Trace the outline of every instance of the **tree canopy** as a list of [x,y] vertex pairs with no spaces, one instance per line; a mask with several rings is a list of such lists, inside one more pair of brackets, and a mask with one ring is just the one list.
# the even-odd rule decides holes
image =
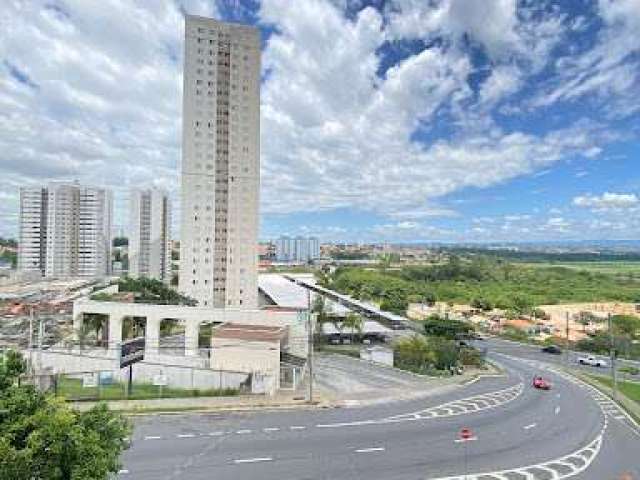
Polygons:
[[18,379],[25,371],[26,365],[20,354],[10,351],[0,361],[0,480],[105,480],[117,473],[120,467],[119,457],[126,444],[126,438],[130,433],[130,425],[120,414],[110,411],[103,403],[86,412],[78,412],[71,409],[62,400],[40,392],[30,385],[17,385]]

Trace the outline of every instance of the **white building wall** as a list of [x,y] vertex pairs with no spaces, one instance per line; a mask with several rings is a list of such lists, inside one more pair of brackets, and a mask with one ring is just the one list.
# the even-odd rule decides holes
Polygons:
[[76,276],[78,271],[79,221],[80,210],[79,203],[80,195],[78,184],[52,183],[48,187],[46,260],[45,277],[69,277]]
[[112,216],[112,197],[111,192],[100,188],[81,186],[79,195],[78,260],[78,267],[77,276],[86,277],[99,277],[111,274],[111,238]]
[[42,187],[20,188],[19,236],[17,269],[22,273],[33,273],[44,275],[46,260],[46,247],[47,189]]
[[129,274],[135,277],[142,276],[153,278],[166,282],[170,281],[171,268],[170,261],[170,242],[171,208],[170,201],[166,192],[158,189],[132,190],[130,196],[130,222],[129,245]]
[[259,139],[260,37],[258,29],[242,25],[224,23],[201,17],[186,15],[183,97],[183,126],[181,254],[179,284],[180,291],[198,300],[200,306],[256,308],[258,303],[257,270],[258,207],[259,203]]
[[[111,193],[104,189],[79,185],[75,183],[54,182],[39,190],[44,193],[41,205],[41,228],[40,255],[43,260],[44,276],[61,278],[76,277],[100,277],[110,274],[112,203]],[[32,241],[30,245],[31,256],[35,255],[36,244]]]

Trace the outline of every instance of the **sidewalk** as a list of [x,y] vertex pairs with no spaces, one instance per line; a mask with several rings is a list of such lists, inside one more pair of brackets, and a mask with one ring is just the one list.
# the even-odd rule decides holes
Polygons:
[[[292,408],[330,407],[324,398],[319,398],[315,394],[313,406],[306,402],[306,398],[304,392],[287,392],[277,394],[271,397],[260,395],[244,395],[224,397],[201,397],[167,398],[136,400],[112,400],[106,402],[110,409],[133,414],[156,413],[211,411]],[[71,402],[73,408],[84,412],[100,402],[93,401]]]
[[[420,392],[413,392],[409,391],[402,395],[398,395],[370,400],[364,399],[352,400],[339,398],[314,388],[314,401],[312,405],[306,401],[308,391],[306,386],[299,389],[295,392],[281,392],[271,397],[260,395],[245,395],[225,397],[201,397],[165,398],[138,400],[113,400],[105,402],[111,409],[134,415],[189,412],[200,413],[220,411],[243,411],[261,409],[298,409],[321,408],[337,408],[353,406],[361,406],[395,401],[415,399],[441,393],[443,389],[461,387],[474,382],[484,377],[493,377],[503,375],[492,364],[485,370],[474,369],[466,371],[463,375],[443,378],[425,378],[430,388]],[[73,408],[84,412],[96,405],[97,401],[69,402]]]

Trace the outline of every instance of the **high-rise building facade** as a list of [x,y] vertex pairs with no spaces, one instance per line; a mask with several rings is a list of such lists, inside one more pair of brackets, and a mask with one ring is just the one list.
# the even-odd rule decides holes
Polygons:
[[19,237],[17,267],[20,272],[45,275],[47,230],[47,189],[42,187],[24,187],[20,189]]
[[171,240],[170,236],[171,220],[171,206],[167,193],[158,189],[137,190],[131,190],[130,199],[130,224],[128,252],[129,258],[129,275],[136,277],[144,277],[153,278],[169,283],[171,273]]
[[293,251],[292,244],[292,239],[286,236],[282,236],[275,241],[276,247],[276,261],[287,262],[292,260],[292,255]]
[[254,308],[258,306],[257,267],[259,184],[260,35],[258,29],[244,25],[224,23],[201,17],[186,15],[183,87],[183,147],[181,189],[181,244],[179,286],[180,291],[197,300],[200,306]]
[[300,236],[294,238],[283,236],[275,240],[276,248],[276,260],[283,262],[294,262],[303,263],[320,258],[319,240],[313,236],[308,238]]
[[[110,274],[112,205],[112,196],[108,190],[72,183],[54,182],[43,188],[30,188],[21,190],[20,227],[21,237],[19,269],[24,272],[31,270],[36,262],[36,256],[40,259],[40,271],[46,277],[66,278],[71,277],[100,277]],[[39,236],[34,233],[39,227],[40,232]]]

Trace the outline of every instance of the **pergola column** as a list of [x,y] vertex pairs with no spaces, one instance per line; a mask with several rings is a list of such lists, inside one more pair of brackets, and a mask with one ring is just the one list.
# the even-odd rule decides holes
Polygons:
[[194,356],[198,355],[199,326],[199,322],[192,320],[186,320],[185,325],[185,356]]
[[152,317],[148,316],[146,319],[145,338],[145,355],[150,354],[158,354],[159,350],[160,332],[160,327],[162,319],[161,317]]
[[122,342],[122,330],[123,316],[120,314],[110,314],[108,322],[108,347],[109,351],[115,352],[118,347]]

